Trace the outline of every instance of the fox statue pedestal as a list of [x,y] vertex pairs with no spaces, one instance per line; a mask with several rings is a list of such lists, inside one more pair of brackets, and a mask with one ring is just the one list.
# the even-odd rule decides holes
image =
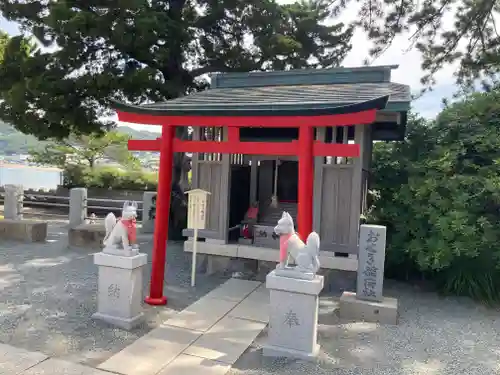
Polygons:
[[312,280],[300,279],[278,276],[274,270],[266,276],[266,286],[270,291],[270,313],[268,342],[263,349],[263,356],[288,357],[309,360],[313,360],[318,354],[320,347],[317,342],[318,300],[318,296],[324,285],[324,277],[316,275]]
[[92,317],[106,322],[124,329],[129,330],[141,323],[144,317],[142,305],[143,297],[143,267],[147,262],[147,254],[138,253],[137,255],[127,256],[120,256],[103,252],[94,254],[94,263],[99,267],[98,274],[98,295],[97,302],[98,310]]
[[[270,307],[269,344],[262,349],[265,356],[281,356],[304,359],[312,359],[319,353],[319,346],[317,342],[318,296],[324,285],[324,277],[316,275],[320,267],[319,257],[320,239],[317,233],[311,232],[304,243],[295,232],[293,220],[289,213],[284,212],[273,232],[280,236],[280,261],[275,270],[268,274],[266,278],[266,286],[270,291]],[[297,265],[289,266],[290,261]]]
[[137,205],[133,202],[126,202],[123,209],[121,219],[117,219],[111,212],[105,219],[106,235],[104,242],[105,247],[102,252],[94,254],[94,263],[99,267],[98,276],[98,296],[97,300],[98,310],[92,317],[98,319],[127,330],[131,329],[142,322],[144,316],[142,307],[143,295],[143,267],[147,262],[147,255],[139,253],[136,241],[135,222],[137,214]]

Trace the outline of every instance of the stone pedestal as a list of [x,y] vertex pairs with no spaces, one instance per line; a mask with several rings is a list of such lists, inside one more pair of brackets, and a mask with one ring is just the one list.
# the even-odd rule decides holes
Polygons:
[[144,316],[142,307],[143,295],[143,267],[147,262],[147,254],[140,254],[133,256],[122,256],[109,254],[102,252],[94,254],[94,263],[99,266],[98,281],[98,311],[91,317],[98,319],[127,330],[131,329],[142,322]]
[[143,193],[143,203],[142,208],[143,206],[142,219],[142,224],[141,233],[153,233],[154,231],[155,220],[154,219],[156,203],[156,197],[157,193],[148,191]]
[[5,219],[0,221],[0,239],[33,242],[45,242],[47,237],[48,227],[48,222],[25,220],[19,220]]
[[274,270],[266,276],[266,286],[270,291],[270,309],[269,340],[262,353],[266,356],[278,356],[313,360],[318,353],[320,347],[317,342],[318,296],[324,285],[323,276],[317,276],[312,280],[297,279],[278,276]]
[[92,252],[102,248],[103,246],[103,240],[106,234],[104,225],[102,224],[82,224],[72,228],[68,229],[68,245],[72,246],[85,248],[92,249]]
[[341,319],[360,321],[375,323],[395,325],[398,323],[398,300],[394,298],[384,297],[381,302],[375,301],[369,301],[357,298],[356,293],[348,292],[343,292],[339,302],[339,314]]
[[339,314],[341,318],[352,320],[360,320],[385,324],[397,324],[398,316],[398,301],[393,298],[384,298],[383,293],[384,269],[385,259],[386,237],[386,227],[377,225],[360,225],[360,231],[358,261],[357,284],[356,293],[344,292],[340,300],[339,307]]

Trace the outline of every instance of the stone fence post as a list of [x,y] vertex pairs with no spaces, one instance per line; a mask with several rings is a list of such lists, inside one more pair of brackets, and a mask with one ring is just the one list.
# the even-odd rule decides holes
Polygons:
[[142,209],[143,207],[142,216],[142,233],[153,233],[154,229],[156,205],[156,192],[146,191],[143,195],[143,202]]
[[69,225],[71,229],[79,225],[84,224],[87,217],[87,188],[73,188],[70,190],[69,209]]
[[24,190],[22,185],[7,184],[9,185],[5,185],[4,214],[4,218],[12,220],[21,220],[23,217],[22,213],[23,209]]

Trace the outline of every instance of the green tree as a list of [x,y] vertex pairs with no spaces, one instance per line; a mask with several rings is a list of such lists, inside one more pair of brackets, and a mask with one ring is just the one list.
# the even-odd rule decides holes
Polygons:
[[360,5],[360,11],[354,24],[364,29],[374,45],[370,52],[372,57],[380,56],[390,46],[397,35],[405,32],[409,33],[408,48],[416,47],[421,53],[423,58],[422,67],[426,73],[422,79],[425,84],[433,85],[435,73],[450,63],[459,62],[460,66],[456,74],[459,83],[471,88],[477,79],[488,81],[496,79],[500,69],[500,56],[498,52],[500,44],[500,37],[497,23],[500,12],[500,3],[494,0],[343,0],[336,6],[337,10]]
[[352,29],[341,24],[326,24],[332,15],[327,0],[304,1],[289,5],[279,5],[273,0],[256,1],[230,0],[213,1],[159,0],[132,0],[88,1],[74,0],[51,2],[43,1],[1,0],[0,9],[6,19],[17,22],[35,36],[37,42],[47,47],[55,47],[50,51],[44,51],[21,37],[8,38],[2,35],[3,56],[0,68],[0,94],[3,100],[0,106],[0,118],[26,133],[30,133],[42,138],[67,136],[73,133],[91,133],[112,125],[112,121],[102,119],[111,114],[109,101],[115,99],[138,103],[171,99],[207,87],[202,75],[213,72],[265,70],[311,67],[328,67],[338,65],[350,49]]
[[381,192],[374,211],[375,218],[389,225],[390,239],[388,260],[396,267],[414,267],[425,276],[431,278],[442,291],[471,297],[491,302],[500,300],[500,255],[497,244],[500,239],[500,178],[498,174],[500,159],[500,90],[487,93],[476,93],[444,109],[435,122],[426,123],[422,120],[412,119],[406,141],[389,146],[376,143],[374,166],[375,188]]
[[[0,68],[0,119],[11,124],[23,132],[35,135],[41,139],[54,137],[63,138],[71,134],[90,133],[113,126],[113,122],[109,120],[111,99],[136,103],[155,102],[178,97],[207,87],[206,74],[214,72],[269,70],[310,67],[330,67],[339,65],[351,48],[352,27],[330,22],[335,15],[329,0],[305,0],[292,4],[282,5],[273,0],[132,0],[84,1],[80,0],[48,1],[0,0],[0,10],[6,19],[17,22],[43,46],[52,47],[50,51],[43,50],[21,37],[9,39],[3,36],[3,50]],[[176,154],[174,161],[174,191],[186,179],[188,169],[185,155]],[[176,196],[185,198],[183,194],[176,194],[172,201],[172,210],[177,213],[185,209],[185,202],[176,202]],[[187,129],[178,128],[180,138],[188,138]]]
[[106,158],[110,158],[121,164],[128,166],[138,166],[138,160],[134,158],[128,150],[127,143],[129,136],[115,131],[111,131],[104,134],[98,133],[93,133],[89,135],[85,135],[71,136],[65,139],[61,139],[50,142],[41,150],[30,150],[30,160],[38,164],[58,166],[63,169],[69,164],[87,166],[93,169],[97,162]]

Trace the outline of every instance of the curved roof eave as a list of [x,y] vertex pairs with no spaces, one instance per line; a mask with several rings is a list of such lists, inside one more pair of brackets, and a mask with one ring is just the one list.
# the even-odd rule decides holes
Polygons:
[[174,105],[170,107],[168,101],[157,106],[153,105],[142,106],[138,105],[133,105],[117,102],[112,103],[113,108],[118,111],[139,114],[158,116],[210,116],[225,117],[254,116],[258,117],[267,116],[318,116],[344,114],[361,112],[371,110],[381,110],[386,108],[390,95],[386,95],[358,103],[344,105],[333,104],[330,106],[326,105],[310,108],[304,108],[288,106],[286,108],[273,106],[262,105],[257,108],[253,106],[242,106],[238,109],[214,108],[215,107],[208,108],[203,106],[187,108],[180,108]]

